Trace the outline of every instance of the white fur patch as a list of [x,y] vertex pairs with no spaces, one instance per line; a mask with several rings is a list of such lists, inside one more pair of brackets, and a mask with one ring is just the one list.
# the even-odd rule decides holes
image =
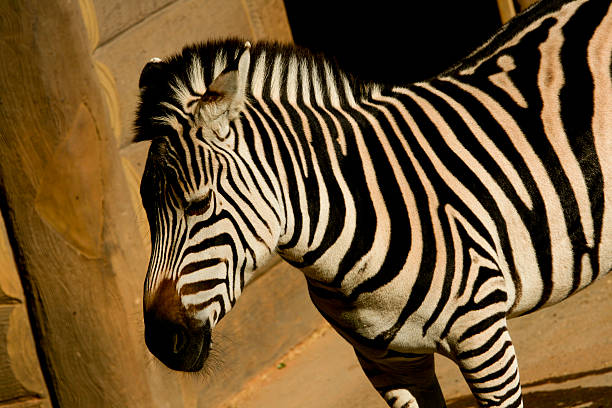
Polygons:
[[204,71],[201,65],[200,60],[198,56],[194,56],[192,60],[190,69],[188,73],[189,81],[193,90],[198,94],[202,95],[206,92],[206,88],[204,80]]
[[392,408],[419,408],[419,405],[416,400],[414,396],[406,389],[398,389],[385,392],[384,399],[388,402],[394,401],[393,402]]

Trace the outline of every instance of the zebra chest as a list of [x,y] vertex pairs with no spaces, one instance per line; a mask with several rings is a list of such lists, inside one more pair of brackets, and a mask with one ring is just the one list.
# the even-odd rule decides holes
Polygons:
[[[406,305],[405,297],[395,293],[398,287],[392,287],[370,293],[362,294],[356,298],[323,285],[316,281],[307,278],[310,296],[313,303],[322,315],[334,328],[337,332],[354,346],[361,349],[366,345],[371,354],[377,348],[381,353],[390,348],[411,353],[431,353],[437,349],[438,339],[433,331],[427,333],[422,329],[428,318],[420,310],[405,319],[400,318]],[[388,338],[389,331],[393,331],[397,334],[392,339]],[[397,326],[400,320],[402,325]]]

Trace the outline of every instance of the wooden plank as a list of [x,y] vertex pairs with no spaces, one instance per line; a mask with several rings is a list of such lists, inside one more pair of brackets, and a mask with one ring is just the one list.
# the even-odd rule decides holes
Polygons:
[[143,0],[135,1],[113,0],[80,0],[83,2],[88,2],[93,3],[93,8],[96,14],[95,17],[99,31],[99,42],[97,45],[104,44],[122,33],[126,30],[142,21],[149,16],[161,10],[177,0]]
[[292,36],[290,27],[288,21],[283,0],[242,0],[246,10],[253,33],[253,40],[270,40],[287,43],[292,43]]

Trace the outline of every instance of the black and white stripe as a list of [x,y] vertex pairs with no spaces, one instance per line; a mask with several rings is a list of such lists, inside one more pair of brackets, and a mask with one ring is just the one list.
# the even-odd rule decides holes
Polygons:
[[329,322],[354,346],[364,371],[392,407],[445,406],[433,369],[432,352],[442,353],[456,360],[481,406],[522,407],[517,361],[505,320],[559,302],[609,272],[612,267],[612,135],[612,15],[609,2],[596,0],[544,1],[511,21],[484,45],[454,67],[430,81],[413,84],[379,84],[363,82],[340,70],[332,60],[294,47],[229,40],[187,47],[178,55],[146,66],[141,78],[141,102],[136,123],[138,140],[153,140],[142,185],[142,196],[152,230],[153,248],[145,291],[145,306],[155,304],[159,286],[171,281],[189,317],[213,327],[235,302],[255,269],[275,252],[304,271],[313,302]]

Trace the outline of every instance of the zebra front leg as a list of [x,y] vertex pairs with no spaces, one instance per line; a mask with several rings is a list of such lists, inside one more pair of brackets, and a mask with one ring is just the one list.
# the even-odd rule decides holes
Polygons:
[[472,326],[480,330],[468,330],[464,332],[457,342],[451,345],[453,355],[461,370],[464,377],[480,406],[484,407],[523,408],[518,365],[513,345],[507,329],[506,320],[503,318],[492,322],[484,321],[482,325]]
[[358,359],[365,373],[372,384],[386,401],[391,408],[445,408],[446,406],[442,392],[435,374],[433,354],[421,355],[417,357],[387,357],[374,361],[365,357],[356,350]]

